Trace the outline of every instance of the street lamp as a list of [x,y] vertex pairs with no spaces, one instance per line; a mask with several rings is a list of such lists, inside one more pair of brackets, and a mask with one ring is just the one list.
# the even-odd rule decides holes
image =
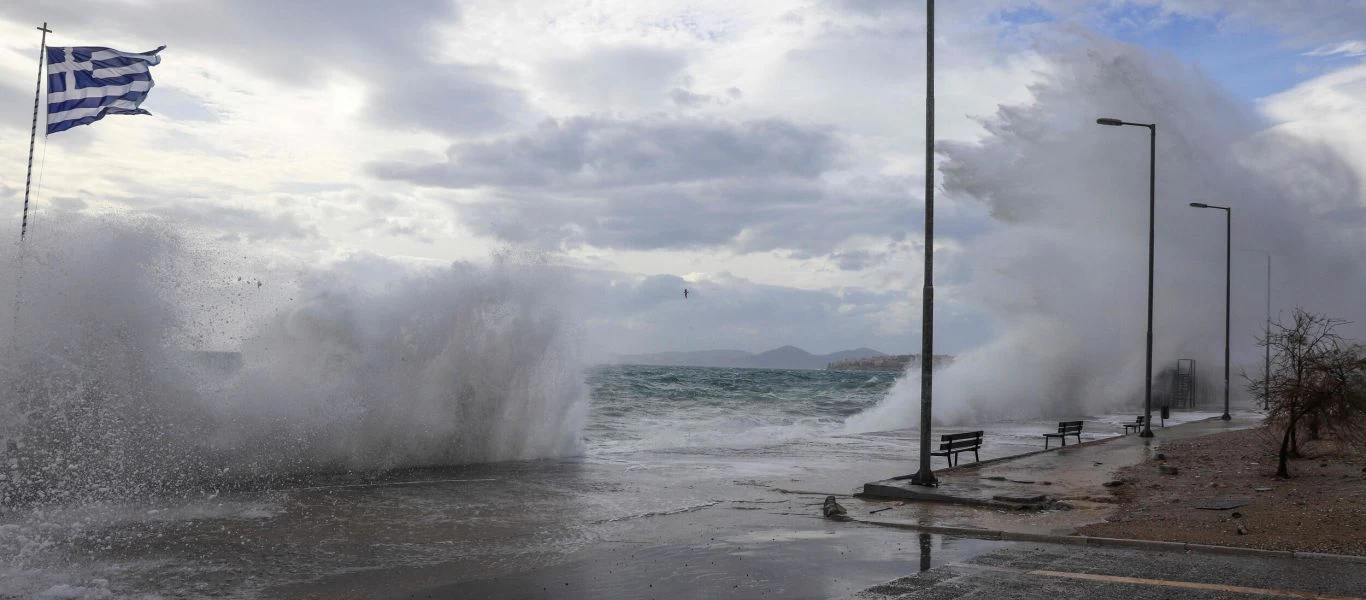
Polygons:
[[1190,207],[1223,210],[1226,214],[1226,288],[1225,321],[1224,377],[1224,411],[1221,419],[1227,421],[1231,419],[1229,412],[1230,387],[1229,383],[1230,337],[1231,272],[1231,207],[1216,206],[1203,203],[1193,202]]
[[1134,123],[1112,118],[1097,118],[1096,124],[1110,126],[1136,126],[1148,128],[1150,133],[1150,201],[1149,225],[1148,264],[1147,317],[1145,376],[1145,414],[1143,431],[1139,435],[1146,438],[1154,436],[1150,426],[1152,419],[1152,382],[1153,326],[1154,268],[1155,218],[1155,147],[1156,123]]
[[1271,252],[1257,249],[1242,249],[1245,251],[1256,252],[1265,254],[1267,259],[1266,266],[1266,315],[1264,347],[1265,351],[1264,374],[1264,411],[1269,409],[1270,354],[1271,302]]
[[932,379],[933,367],[933,221],[934,175],[934,0],[927,0],[927,56],[926,93],[925,203],[924,278],[922,296],[921,402],[919,469],[910,479],[912,484],[926,486],[938,486],[938,481],[932,471],[931,464]]

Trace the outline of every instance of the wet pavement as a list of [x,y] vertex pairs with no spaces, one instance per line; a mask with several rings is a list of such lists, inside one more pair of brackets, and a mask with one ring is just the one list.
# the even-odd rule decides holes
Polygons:
[[[1142,463],[1156,454],[1165,442],[1194,438],[1258,425],[1261,419],[1255,414],[1240,414],[1229,422],[1214,418],[1155,429],[1156,437],[1142,438],[1135,434],[1067,446],[975,466],[970,464],[936,473],[941,485],[937,487],[916,486],[905,480],[881,480],[864,485],[863,496],[874,499],[950,503],[997,508],[1027,507],[1047,508],[1059,500],[1083,508],[1097,508],[1094,504],[1107,504],[1111,498],[1104,486],[1119,468]],[[908,511],[894,510],[883,516],[895,517]],[[1091,522],[1082,518],[1077,526]]]
[[869,588],[849,597],[864,600],[1018,600],[1086,598],[1092,600],[1180,599],[1317,598],[1353,598],[1366,595],[1366,569],[1364,565],[1311,559],[1270,558],[1098,548],[1027,543],[1000,543],[988,552],[978,552],[965,559],[933,558],[925,570]]
[[[913,466],[914,431],[839,436],[749,448],[686,448],[609,453],[583,458],[406,471],[375,479],[332,478],[298,486],[125,506],[90,506],[6,514],[0,517],[0,597],[28,597],[46,593],[76,598],[160,596],[240,598],[454,597],[641,597],[658,588],[658,597],[828,597],[845,595],[906,574],[923,557],[913,532],[819,519],[819,504],[826,495],[838,495],[853,513],[863,515],[882,506],[849,497],[863,483]],[[1037,449],[1045,423],[989,425],[984,460]],[[927,506],[900,517],[948,523],[981,520],[984,516],[963,507]],[[1000,543],[978,540],[936,541],[945,559],[963,559]]]

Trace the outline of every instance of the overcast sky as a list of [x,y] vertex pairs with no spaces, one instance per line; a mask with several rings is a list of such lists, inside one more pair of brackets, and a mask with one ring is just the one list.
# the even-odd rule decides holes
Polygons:
[[[392,2],[357,0],[9,0],[0,4],[0,195],[6,227],[18,228],[40,22],[50,23],[49,45],[96,45],[141,52],[166,44],[143,117],[116,116],[52,136],[42,151],[38,223],[67,211],[155,213],[235,253],[239,247],[293,261],[325,264],[375,255],[410,262],[485,261],[498,248],[523,248],[580,271],[591,290],[595,339],[611,352],[736,348],[756,351],[791,343],[819,353],[860,346],[900,353],[919,349],[923,174],[924,6],[915,0],[407,0]],[[973,144],[991,134],[982,120],[1004,106],[1029,106],[1032,86],[1053,70],[1056,45],[1110,39],[1192,66],[1269,127],[1291,125],[1298,136],[1333,147],[1359,175],[1366,174],[1366,4],[1358,0],[1150,0],[1126,1],[941,2],[937,25],[937,137]],[[986,204],[948,192],[937,203],[938,348],[957,353],[990,340],[995,327],[977,299],[963,296],[974,275],[957,266],[976,238],[1001,225]],[[681,288],[697,292],[685,305]]]

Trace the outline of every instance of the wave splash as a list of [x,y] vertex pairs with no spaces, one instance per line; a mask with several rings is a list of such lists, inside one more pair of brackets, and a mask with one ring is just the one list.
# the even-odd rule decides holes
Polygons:
[[[987,134],[980,142],[939,142],[945,201],[984,206],[995,220],[993,226],[947,254],[971,276],[948,293],[993,318],[997,335],[991,342],[958,356],[952,365],[935,374],[935,421],[953,424],[1097,414],[1139,404],[1143,396],[1146,321],[1148,132],[1138,127],[1098,127],[1097,116],[1157,123],[1156,289],[1154,327],[1154,394],[1161,374],[1180,358],[1193,358],[1206,369],[1201,376],[1218,390],[1222,386],[1224,253],[1223,213],[1187,207],[1191,201],[1233,206],[1233,364],[1261,364],[1253,337],[1263,331],[1264,255],[1240,251],[1246,247],[1275,256],[1275,305],[1288,308],[1302,301],[1313,310],[1342,315],[1359,311],[1352,303],[1366,291],[1359,266],[1366,256],[1359,222],[1337,216],[1360,208],[1359,174],[1339,153],[1295,134],[1293,128],[1271,126],[1232,99],[1196,69],[1124,44],[1089,38],[1059,44],[1026,105],[1005,106],[981,122]],[[845,421],[849,432],[915,426],[919,419],[919,376],[908,372],[878,405]],[[1243,388],[1235,378],[1231,383],[1235,403]]]
[[251,323],[231,323],[243,331],[239,369],[215,370],[187,350],[227,322],[242,320],[241,311],[220,302],[219,289],[206,283],[226,278],[206,255],[155,221],[77,219],[48,229],[1,257],[0,298],[17,299],[17,314],[4,314],[0,369],[0,505],[91,502],[186,493],[239,480],[259,480],[319,471],[368,470],[561,456],[581,453],[588,395],[577,350],[577,335],[560,306],[569,279],[544,264],[502,256],[486,267],[460,263],[440,269],[414,270],[386,263],[381,284],[356,269],[313,270],[292,283],[291,299]]

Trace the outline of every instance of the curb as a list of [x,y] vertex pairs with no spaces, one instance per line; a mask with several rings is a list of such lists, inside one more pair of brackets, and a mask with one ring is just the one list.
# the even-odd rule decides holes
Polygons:
[[1027,542],[1119,548],[1127,548],[1151,551],[1174,552],[1189,552],[1270,558],[1317,560],[1366,564],[1366,556],[1281,550],[1272,550],[1166,541],[1015,532],[965,527],[939,526],[873,520],[851,519],[851,522],[918,532],[997,541]]

